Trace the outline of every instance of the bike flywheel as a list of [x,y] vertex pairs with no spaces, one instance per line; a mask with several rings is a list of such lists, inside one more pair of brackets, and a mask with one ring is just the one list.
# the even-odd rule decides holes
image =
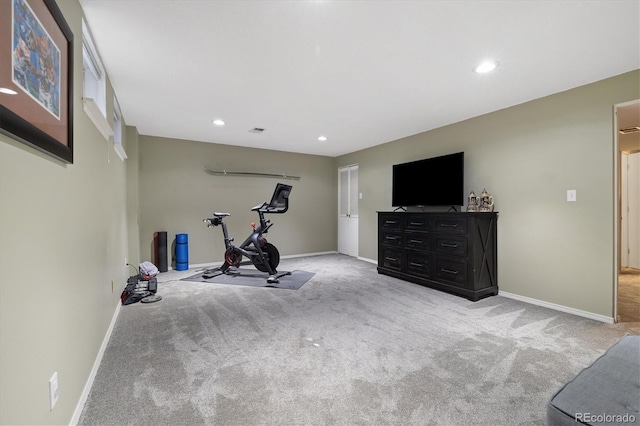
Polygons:
[[242,257],[242,253],[235,247],[229,247],[225,252],[225,261],[228,265],[237,267],[241,262]]

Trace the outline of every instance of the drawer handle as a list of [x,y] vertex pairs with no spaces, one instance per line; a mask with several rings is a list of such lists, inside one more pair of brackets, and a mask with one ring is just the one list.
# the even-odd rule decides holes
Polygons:
[[443,247],[453,248],[457,248],[458,246],[458,244],[441,243],[440,245]]
[[416,244],[421,243],[423,243],[423,240],[420,240],[412,239],[408,242]]
[[397,221],[393,220],[387,220],[386,219],[385,224],[397,224]]
[[387,257],[385,257],[385,260],[392,262],[397,262],[398,260],[397,258]]
[[423,267],[424,265],[420,263],[412,262],[410,262],[410,265],[416,267]]
[[456,223],[450,224],[446,223],[442,223],[441,226],[444,227],[448,227],[457,228],[458,224]]
[[421,226],[425,223],[423,222],[410,222],[409,226]]
[[393,236],[385,236],[386,241],[387,240],[391,240],[394,241],[399,239],[399,237]]
[[448,273],[450,274],[457,275],[458,273],[458,271],[449,270],[449,269],[442,268],[441,271],[442,272]]

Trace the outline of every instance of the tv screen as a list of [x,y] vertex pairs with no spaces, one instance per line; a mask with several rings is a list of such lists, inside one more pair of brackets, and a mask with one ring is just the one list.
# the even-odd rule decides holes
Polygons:
[[462,206],[464,202],[464,152],[399,164],[393,165],[392,202],[392,206],[397,207],[420,206]]

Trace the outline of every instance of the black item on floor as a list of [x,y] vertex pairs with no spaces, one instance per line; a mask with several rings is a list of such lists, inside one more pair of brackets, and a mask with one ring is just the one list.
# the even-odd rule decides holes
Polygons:
[[157,292],[157,281],[155,277],[152,277],[148,282],[148,291],[154,294]]
[[256,271],[247,270],[243,270],[235,275],[234,271],[224,274],[208,275],[208,271],[202,272],[187,278],[182,279],[181,281],[188,281],[203,282],[215,284],[222,284],[246,286],[261,287],[271,287],[285,289],[297,290],[315,275],[315,273],[299,270],[292,271],[290,275],[282,276],[277,283],[270,283],[266,282],[263,275]]
[[[155,277],[145,281],[139,274],[128,278],[126,287],[125,288],[121,295],[121,301],[122,305],[127,305],[135,303],[152,296],[156,298],[155,294],[157,291],[157,281]],[[148,302],[146,303],[158,301],[162,298],[158,295],[158,299],[146,301]]]
[[132,304],[138,302],[144,298],[151,295],[151,293],[146,291],[140,292],[136,291],[132,291],[126,288],[121,295],[121,301],[122,305],[127,305]]
[[155,246],[155,256],[154,263],[157,267],[160,272],[168,272],[167,241],[167,231],[155,232],[154,244]]

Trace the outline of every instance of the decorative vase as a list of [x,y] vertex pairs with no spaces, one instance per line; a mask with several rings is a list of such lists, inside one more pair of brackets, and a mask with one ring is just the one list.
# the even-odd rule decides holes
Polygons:
[[477,212],[478,210],[478,198],[476,194],[472,191],[468,196],[468,199],[467,212]]
[[480,193],[479,200],[479,205],[478,210],[481,212],[492,212],[494,207],[494,199],[492,195],[490,195],[485,188],[481,194]]

